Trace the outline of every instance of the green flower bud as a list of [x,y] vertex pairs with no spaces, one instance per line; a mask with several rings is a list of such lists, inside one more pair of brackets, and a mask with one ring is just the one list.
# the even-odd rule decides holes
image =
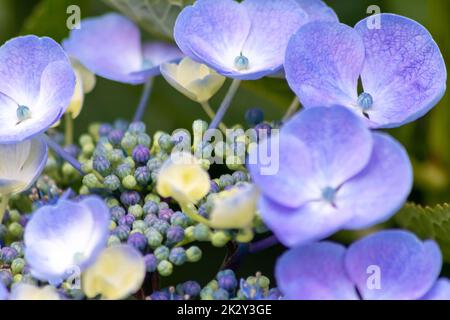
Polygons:
[[251,229],[241,229],[236,236],[236,241],[240,242],[241,243],[247,243],[253,240],[254,236],[253,230]]
[[210,288],[215,291],[216,290],[220,289],[219,288],[219,284],[217,280],[213,280],[209,282],[206,286],[206,287]]
[[170,250],[169,259],[174,265],[179,266],[183,265],[187,260],[185,249],[181,247],[176,247]]
[[154,254],[158,261],[160,261],[167,260],[169,257],[170,251],[168,247],[164,246],[159,246],[154,250]]
[[130,190],[134,190],[136,188],[137,184],[137,182],[134,176],[130,175],[129,175],[122,179],[122,185],[126,188]]
[[219,232],[214,232],[211,237],[211,242],[213,246],[218,247],[222,247],[226,245],[230,240],[230,238],[228,234],[226,232],[222,231],[217,231]]
[[13,274],[20,274],[22,271],[25,265],[26,264],[24,259],[20,258],[18,258],[13,260],[11,266],[11,270]]
[[150,147],[151,143],[151,137],[148,135],[144,133],[139,133],[137,136],[137,144],[143,145],[147,147]]
[[112,164],[116,165],[122,161],[125,157],[122,150],[118,149],[115,149],[108,153],[108,159]]
[[261,288],[268,289],[270,285],[270,279],[265,276],[261,276],[257,277],[257,283]]
[[83,172],[88,173],[92,172],[93,170],[93,162],[92,160],[88,160],[88,161],[83,162],[81,166]]
[[139,231],[143,234],[147,227],[147,225],[144,221],[140,220],[135,220],[132,225],[132,229],[135,230]]
[[158,144],[162,150],[166,152],[170,152],[172,149],[174,145],[172,141],[172,139],[170,135],[166,133],[162,133],[159,137],[158,142]]
[[65,177],[72,177],[78,174],[76,170],[73,166],[66,162],[64,162],[62,166],[62,172]]
[[121,185],[121,182],[119,178],[115,175],[110,175],[106,177],[105,178],[103,184],[108,190],[115,191],[119,189]]
[[103,185],[98,179],[96,175],[92,173],[90,173],[83,177],[83,184],[90,189],[101,188],[103,187]]
[[171,275],[173,271],[173,264],[166,260],[163,260],[158,264],[157,269],[160,275],[166,277]]
[[196,246],[193,246],[186,250],[186,252],[187,260],[190,262],[197,262],[201,259],[202,255],[202,252],[200,248]]
[[89,125],[88,130],[89,134],[96,140],[100,139],[99,138],[99,130],[101,126],[101,124],[99,123],[93,123]]
[[16,210],[10,210],[9,213],[9,217],[10,221],[15,222],[19,222],[21,218],[21,217],[20,213]]
[[197,224],[194,229],[194,236],[197,241],[209,241],[210,239],[211,231],[209,227],[204,224]]
[[124,163],[128,164],[131,167],[129,168],[135,169],[135,163],[133,159],[131,158],[133,157],[128,156],[130,157],[126,157],[123,162]]
[[94,142],[91,136],[87,134],[82,134],[79,139],[79,144],[82,146],[86,144],[90,144],[94,143]]
[[95,149],[95,145],[93,143],[83,144],[81,150],[83,154],[84,155],[88,157],[92,155]]
[[145,198],[145,202],[153,201],[154,202],[158,204],[162,201],[161,200],[159,196],[155,194],[152,193],[148,194]]
[[15,238],[21,238],[23,235],[24,230],[22,226],[22,225],[17,222],[13,222],[8,226],[8,230],[11,235]]
[[134,147],[138,144],[138,140],[136,135],[128,133],[126,133],[121,142],[121,145],[124,150],[129,154],[131,154]]
[[117,206],[121,205],[120,204],[119,201],[115,198],[111,197],[108,197],[105,201],[108,207],[111,208]]
[[191,242],[196,240],[195,237],[194,233],[195,227],[196,226],[189,226],[189,227],[185,229],[185,238],[187,241],[191,241]]
[[213,296],[214,290],[212,288],[206,287],[201,290],[200,295],[201,300],[214,300]]
[[109,226],[109,230],[111,231],[115,229],[117,226],[116,222],[112,220],[110,220]]
[[138,204],[129,207],[128,212],[133,215],[136,219],[140,219],[143,215],[143,208],[139,205]]
[[23,276],[22,274],[15,274],[13,278],[13,282],[16,283],[22,282]]
[[107,244],[109,246],[117,245],[121,244],[121,240],[116,236],[114,235],[110,235],[112,236],[109,236]]
[[159,247],[162,243],[164,239],[160,232],[153,228],[150,228],[145,231],[145,235],[147,238],[149,246],[153,249]]
[[90,192],[89,188],[84,185],[80,187],[79,192],[80,195],[86,195],[90,194]]

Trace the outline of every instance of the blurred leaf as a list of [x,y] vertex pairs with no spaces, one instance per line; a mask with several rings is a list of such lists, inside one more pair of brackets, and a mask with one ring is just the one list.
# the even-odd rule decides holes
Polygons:
[[171,39],[173,36],[173,28],[177,17],[181,10],[186,6],[194,2],[191,0],[103,0],[108,4],[129,17],[142,26],[147,31],[153,35]]
[[432,207],[423,207],[413,204],[408,204],[396,215],[395,220],[400,226],[413,232],[423,239],[434,239],[439,245],[443,253],[444,259],[445,261],[450,262],[450,206],[447,204],[439,205]]
[[42,0],[35,7],[32,12],[25,21],[20,34],[32,34],[40,36],[48,36],[58,41],[60,41],[67,36],[69,30],[67,27],[67,19],[69,18],[69,14],[67,14],[67,8],[72,5],[77,5],[82,8],[87,5],[88,0]]

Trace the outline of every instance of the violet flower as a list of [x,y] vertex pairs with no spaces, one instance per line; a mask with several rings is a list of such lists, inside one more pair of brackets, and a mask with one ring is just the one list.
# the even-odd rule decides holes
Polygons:
[[433,240],[421,241],[412,233],[399,230],[387,230],[372,234],[354,243],[347,249],[340,244],[329,242],[320,242],[298,247],[290,250],[279,259],[276,266],[276,277],[279,288],[287,299],[328,300],[346,300],[350,299],[379,300],[415,300],[419,299],[436,300],[450,300],[450,281],[444,278],[438,279],[442,264],[442,256],[438,246]]
[[31,35],[14,38],[0,47],[0,123],[0,144],[11,144],[24,141],[45,131],[59,120],[69,105],[74,92],[75,84],[75,76],[69,60],[61,46],[51,39],[46,37],[40,38]]
[[160,74],[159,67],[162,63],[173,61],[181,58],[182,54],[177,47],[167,43],[157,42],[141,43],[141,36],[139,28],[129,19],[119,14],[111,13],[98,17],[81,20],[81,28],[72,30],[68,39],[63,42],[64,47],[70,55],[80,61],[90,71],[104,78],[123,83],[138,84],[146,83],[149,78]]
[[[286,46],[290,37],[299,27],[308,22],[308,14],[299,4],[312,1],[278,0],[246,0],[241,3],[231,0],[198,0],[194,5],[184,8],[176,20],[174,31],[175,40],[184,54],[199,62],[207,65],[222,75],[236,79],[245,80],[255,80],[281,71],[284,59]],[[309,9],[315,6],[308,6]]]
[[[392,14],[382,14],[364,19],[353,28],[338,23],[316,22],[304,26],[292,37],[286,51],[285,69],[287,81],[305,107],[342,105],[348,107],[365,119],[371,128],[386,128],[397,127],[415,120],[424,115],[439,102],[446,90],[446,66],[439,48],[428,31],[420,24],[407,18]],[[358,96],[358,80],[361,76],[364,91]],[[380,29],[370,24],[370,19],[380,19]]]
[[54,206],[49,205],[42,207],[34,213],[25,230],[24,237],[25,247],[25,258],[31,269],[31,274],[36,278],[56,285],[77,271],[82,271],[93,263],[106,244],[109,233],[108,229],[110,215],[108,207],[101,199],[95,196],[89,196],[78,202],[62,199]]
[[[283,244],[291,246],[325,238],[342,229],[362,229],[384,221],[393,215],[403,204],[411,190],[413,179],[411,165],[406,152],[400,144],[386,134],[371,132],[360,118],[345,107],[336,106],[332,108],[322,107],[307,109],[299,113],[282,127],[279,134],[279,171],[272,175],[265,175],[261,161],[255,165],[250,165],[251,175],[256,185],[261,189],[262,195],[258,206],[263,219]],[[254,158],[257,150],[253,150],[250,156]]]

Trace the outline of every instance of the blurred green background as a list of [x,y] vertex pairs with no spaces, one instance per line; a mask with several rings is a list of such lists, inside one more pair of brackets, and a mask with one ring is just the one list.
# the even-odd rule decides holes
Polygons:
[[[450,202],[450,99],[448,93],[441,102],[425,117],[413,123],[389,132],[402,142],[410,154],[415,169],[415,187],[410,200],[425,205]],[[80,6],[82,18],[96,15],[115,10],[101,0],[0,0],[0,43],[20,34],[33,34],[50,36],[59,41],[65,38],[69,31],[66,26],[66,19],[70,16],[66,12],[68,6],[74,4]],[[406,16],[419,22],[429,29],[443,52],[446,61],[450,61],[450,36],[448,24],[450,20],[450,0],[328,0],[327,2],[337,13],[343,23],[353,25],[361,19],[367,16],[367,8],[371,5],[379,5],[382,12],[390,12]],[[142,88],[113,82],[103,79],[98,79],[96,89],[86,97],[85,105],[81,116],[75,120],[76,134],[81,134],[87,127],[90,122],[97,121],[109,122],[119,118],[131,119]],[[283,79],[264,79],[259,81],[248,81],[243,83],[233,104],[225,119],[226,124],[243,123],[245,110],[252,107],[259,107],[263,109],[268,120],[280,119],[294,96]],[[193,120],[206,117],[201,108],[180,94],[165,83],[164,79],[158,77],[148,110],[144,119],[151,133],[157,130],[165,130],[169,132],[180,127],[189,128]],[[255,270],[254,266],[258,265],[259,269],[270,274],[273,267],[273,260],[279,254],[280,248],[275,248],[256,257],[251,266],[244,266],[243,272],[248,275]],[[223,252],[215,251],[207,260],[218,267]],[[215,107],[219,104],[228,86],[224,86],[220,92],[211,102]],[[164,0],[175,4],[188,2],[184,0]],[[150,39],[155,35],[143,31],[143,37]]]

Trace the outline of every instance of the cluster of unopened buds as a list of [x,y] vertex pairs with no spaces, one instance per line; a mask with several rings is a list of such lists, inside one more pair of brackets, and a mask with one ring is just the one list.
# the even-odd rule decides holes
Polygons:
[[[405,148],[381,129],[394,128],[421,118],[439,102],[446,90],[446,67],[439,49],[429,32],[416,21],[393,14],[379,14],[380,28],[372,27],[365,18],[353,28],[339,22],[336,13],[321,0],[199,0],[183,9],[174,24],[174,44],[158,42],[142,43],[139,27],[126,17],[116,13],[84,19],[61,45],[47,37],[25,36],[12,39],[0,47],[0,263],[0,299],[145,299],[149,300],[382,299],[450,299],[450,281],[440,276],[443,255],[434,240],[420,240],[414,233],[401,230],[382,230],[357,240],[348,247],[323,240],[342,230],[363,230],[388,220],[405,204],[413,185],[412,167]],[[96,76],[131,85],[144,84],[143,96],[131,121],[95,124],[74,143],[72,122],[82,110],[85,95],[94,89]],[[242,81],[252,81],[271,76],[285,79],[296,96],[283,119],[268,121],[257,107],[243,111],[247,123],[228,127],[223,120]],[[148,130],[142,120],[155,77],[161,75],[177,90],[201,106],[210,120],[195,120],[191,128],[168,132]],[[161,289],[160,279],[168,280],[184,263],[202,263],[203,251],[226,246],[228,251],[220,270],[211,270],[212,281],[204,285],[190,280]],[[288,248],[275,264],[275,283],[259,272],[245,279],[235,276],[241,261],[279,242]],[[228,79],[234,79],[216,113],[209,102]],[[64,135],[57,130],[62,117],[66,126]],[[363,91],[358,91],[358,79],[362,80]],[[305,109],[297,112],[300,103]]]

